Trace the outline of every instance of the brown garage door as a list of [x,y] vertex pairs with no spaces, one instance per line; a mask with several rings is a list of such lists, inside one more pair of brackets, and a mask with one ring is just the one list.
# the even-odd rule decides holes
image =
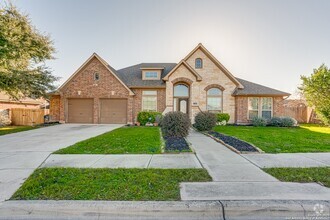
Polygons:
[[68,99],[68,122],[71,123],[93,123],[93,99]]
[[127,123],[127,99],[100,99],[100,123],[105,124],[123,124]]

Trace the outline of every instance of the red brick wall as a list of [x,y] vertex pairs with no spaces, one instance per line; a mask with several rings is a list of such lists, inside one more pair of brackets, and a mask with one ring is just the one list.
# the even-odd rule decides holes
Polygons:
[[138,112],[140,112],[142,109],[142,91],[147,90],[157,91],[157,110],[158,112],[162,112],[165,110],[166,106],[166,89],[164,88],[158,89],[160,88],[154,89],[150,88],[146,89],[142,89],[133,89],[131,90],[135,93],[134,100],[134,109],[133,107],[134,115],[134,121],[135,123],[137,118]]
[[53,121],[59,121],[60,119],[60,108],[61,102],[60,104],[61,99],[60,95],[52,95],[50,98],[50,110],[49,108],[50,120]]
[[[236,96],[236,118],[235,123],[238,124],[249,124],[250,122],[248,119],[248,97],[244,96]],[[273,97],[273,116],[284,116],[284,106],[283,97]]]
[[[111,72],[96,58],[93,58],[78,74],[66,84],[64,88],[61,89],[60,118],[61,121],[67,121],[67,112],[66,108],[68,98],[94,98],[94,115],[93,122],[98,124],[99,120],[99,98],[128,98],[128,106],[127,117],[128,123],[132,123],[132,113],[133,97],[129,96],[129,92]],[[94,81],[94,73],[99,73],[100,80]]]

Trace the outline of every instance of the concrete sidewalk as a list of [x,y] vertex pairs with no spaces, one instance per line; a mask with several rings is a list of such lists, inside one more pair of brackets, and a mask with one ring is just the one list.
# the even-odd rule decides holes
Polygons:
[[268,201],[266,200],[242,201],[149,201],[139,202],[141,201],[57,201],[49,200],[47,201],[8,201],[0,204],[0,219],[30,219],[43,219],[47,220],[52,219],[72,219],[70,220],[83,219],[93,220],[100,219],[135,219],[144,219],[169,220],[173,219],[190,220],[200,219],[205,220],[220,220],[229,219],[234,220],[245,219],[258,220],[297,219],[329,219],[330,206],[329,202],[321,201]]
[[181,168],[203,168],[194,154],[192,153],[183,153],[181,154],[134,154],[101,155],[95,154],[55,154],[50,155],[47,159],[42,165],[42,167],[64,167],[87,168]]
[[278,154],[242,154],[241,156],[245,158],[257,166],[261,168],[282,167],[325,167],[330,166],[330,153],[282,153]]
[[281,182],[263,171],[258,167],[242,156],[233,152],[221,144],[206,136],[195,131],[191,131],[188,139],[192,144],[197,156],[203,165],[209,172],[212,177],[214,182],[196,183],[180,183],[181,189],[180,191],[182,200],[252,200],[256,199],[265,200],[317,200],[330,200],[330,189],[314,183],[305,183],[307,184]]
[[54,151],[73,144],[79,141],[87,139],[91,137],[96,136],[122,126],[123,125],[100,125],[68,124],[64,124],[60,125],[56,125],[17,133],[0,136],[0,201],[2,201],[10,198],[12,194],[16,191],[29,175]]

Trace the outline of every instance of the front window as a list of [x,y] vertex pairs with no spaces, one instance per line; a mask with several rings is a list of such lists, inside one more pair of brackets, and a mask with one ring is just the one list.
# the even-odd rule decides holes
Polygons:
[[149,90],[145,91],[142,91],[142,111],[157,111],[157,91],[154,91]]
[[271,97],[260,97],[262,98],[256,97],[251,97],[247,99],[249,104],[248,110],[249,118],[250,120],[254,118],[255,117],[261,117],[267,119],[271,119],[272,115],[272,105],[273,101]]
[[197,58],[195,61],[195,68],[198,69],[202,68],[203,65],[202,60],[201,58]]
[[157,79],[158,77],[158,72],[154,71],[147,71],[149,72],[145,72],[145,78],[148,79]]
[[222,111],[222,91],[220,89],[216,88],[212,88],[207,91],[207,110],[210,111]]

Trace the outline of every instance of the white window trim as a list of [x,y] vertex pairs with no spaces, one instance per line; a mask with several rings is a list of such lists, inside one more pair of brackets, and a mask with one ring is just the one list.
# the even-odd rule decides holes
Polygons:
[[[142,79],[145,80],[160,80],[161,72],[160,70],[142,70]],[[151,77],[153,78],[149,77],[146,77],[146,73],[148,72],[153,72],[157,73],[157,76],[155,77]]]
[[[157,113],[158,109],[158,94],[157,90],[147,90],[143,90],[141,94],[142,98],[141,96],[142,107],[141,105],[142,108],[141,111],[151,111],[149,110],[145,110],[144,106],[143,97],[156,97],[156,110],[155,110]],[[143,92],[145,91],[154,91],[157,93],[154,95],[143,95]]]
[[250,116],[249,111],[250,111],[249,107],[250,99],[253,98],[258,98],[258,117],[262,118],[262,110],[263,112],[262,105],[262,98],[270,98],[271,100],[272,105],[271,106],[271,119],[273,116],[274,101],[273,97],[248,97],[248,99],[247,116],[248,120],[252,120],[252,118],[250,118]]

